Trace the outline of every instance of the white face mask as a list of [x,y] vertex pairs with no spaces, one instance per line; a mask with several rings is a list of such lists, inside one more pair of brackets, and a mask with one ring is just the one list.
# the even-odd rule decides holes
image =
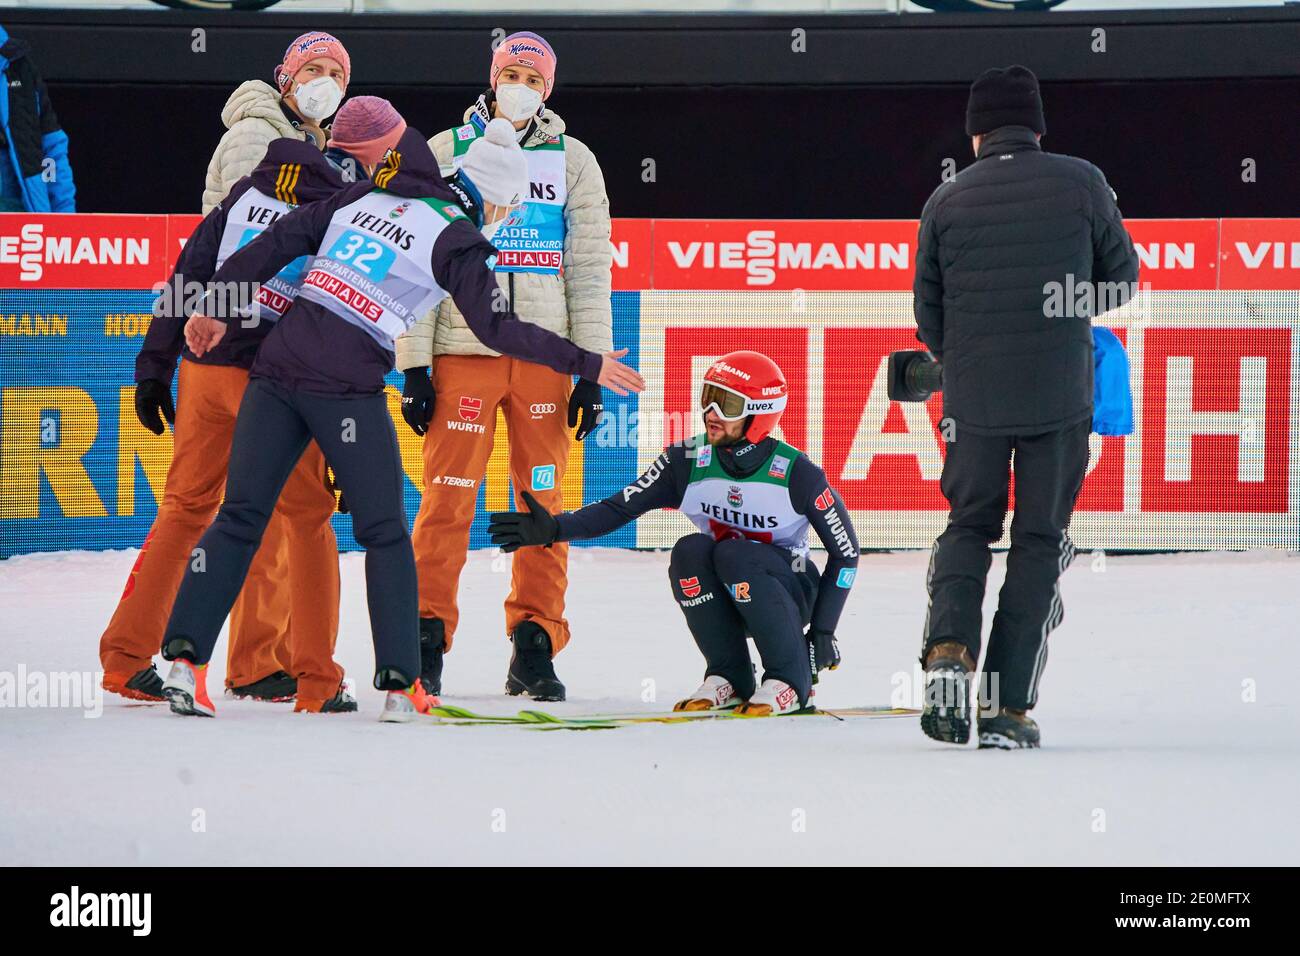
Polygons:
[[298,85],[293,92],[298,110],[305,118],[319,122],[335,113],[341,102],[343,93],[337,82],[329,77],[319,77],[307,83]]
[[508,84],[499,84],[496,91],[496,101],[501,114],[505,118],[513,122],[525,119],[537,113],[542,101],[542,92],[524,84],[510,83]]
[[491,241],[501,226],[504,220],[497,220],[493,222],[484,224],[480,229],[485,239]]

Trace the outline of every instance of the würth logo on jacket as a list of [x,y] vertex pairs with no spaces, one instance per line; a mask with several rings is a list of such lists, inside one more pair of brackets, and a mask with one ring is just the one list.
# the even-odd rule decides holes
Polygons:
[[685,597],[696,597],[702,590],[698,577],[679,578],[679,585]]
[[815,500],[815,505],[819,511],[825,511],[833,505],[834,499],[832,491],[827,487]]

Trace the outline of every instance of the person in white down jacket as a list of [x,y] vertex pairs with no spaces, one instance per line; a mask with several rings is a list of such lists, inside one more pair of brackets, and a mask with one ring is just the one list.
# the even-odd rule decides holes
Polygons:
[[[441,692],[443,653],[451,648],[458,621],[457,592],[482,481],[493,446],[498,409],[503,413],[508,435],[510,475],[516,495],[528,490],[549,509],[561,511],[563,481],[572,440],[581,440],[593,431],[603,410],[600,386],[494,353],[477,341],[449,299],[397,339],[397,367],[405,373],[402,412],[411,429],[424,436],[424,489],[413,533],[419,576],[423,681],[429,693]],[[506,308],[588,350],[604,353],[612,349],[610,215],[602,172],[590,148],[567,133],[563,119],[545,105],[555,86],[556,55],[550,45],[538,35],[525,32],[505,37],[495,49],[490,68],[490,87],[464,115],[464,125],[438,133],[429,142],[446,176],[452,174],[493,117],[512,121],[528,163],[530,196],[490,238],[499,251],[495,268]],[[505,691],[544,700],[563,700],[565,692],[551,661],[571,636],[564,614],[568,555],[565,543],[546,549],[529,549],[514,556],[512,588],[505,604],[505,631],[514,643]],[[460,177],[452,177],[453,188],[466,188]]]
[[261,80],[247,80],[232,93],[221,114],[226,129],[208,165],[201,208],[205,216],[223,200],[232,187],[261,161],[271,140],[284,137],[313,142],[324,151],[327,137],[322,126],[338,109],[350,80],[350,58],[342,43],[327,32],[313,31],[300,36],[291,43],[273,73],[275,88]]

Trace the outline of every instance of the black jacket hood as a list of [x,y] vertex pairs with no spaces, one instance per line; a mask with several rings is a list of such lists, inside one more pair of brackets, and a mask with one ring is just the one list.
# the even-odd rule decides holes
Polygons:
[[286,137],[272,140],[263,158],[250,174],[254,187],[260,192],[297,206],[327,198],[343,187],[344,183],[340,174],[313,144]]
[[372,178],[374,185],[391,193],[410,198],[434,198],[457,203],[458,198],[442,179],[438,163],[423,134],[413,128],[408,127],[395,148],[391,150],[377,169]]

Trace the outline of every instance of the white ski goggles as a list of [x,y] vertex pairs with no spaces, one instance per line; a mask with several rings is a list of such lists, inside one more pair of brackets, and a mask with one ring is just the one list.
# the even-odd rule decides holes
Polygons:
[[737,421],[752,415],[782,412],[785,408],[788,395],[782,395],[765,398],[752,398],[726,386],[715,382],[706,382],[701,390],[700,405],[702,411],[707,412],[711,409],[724,421]]

